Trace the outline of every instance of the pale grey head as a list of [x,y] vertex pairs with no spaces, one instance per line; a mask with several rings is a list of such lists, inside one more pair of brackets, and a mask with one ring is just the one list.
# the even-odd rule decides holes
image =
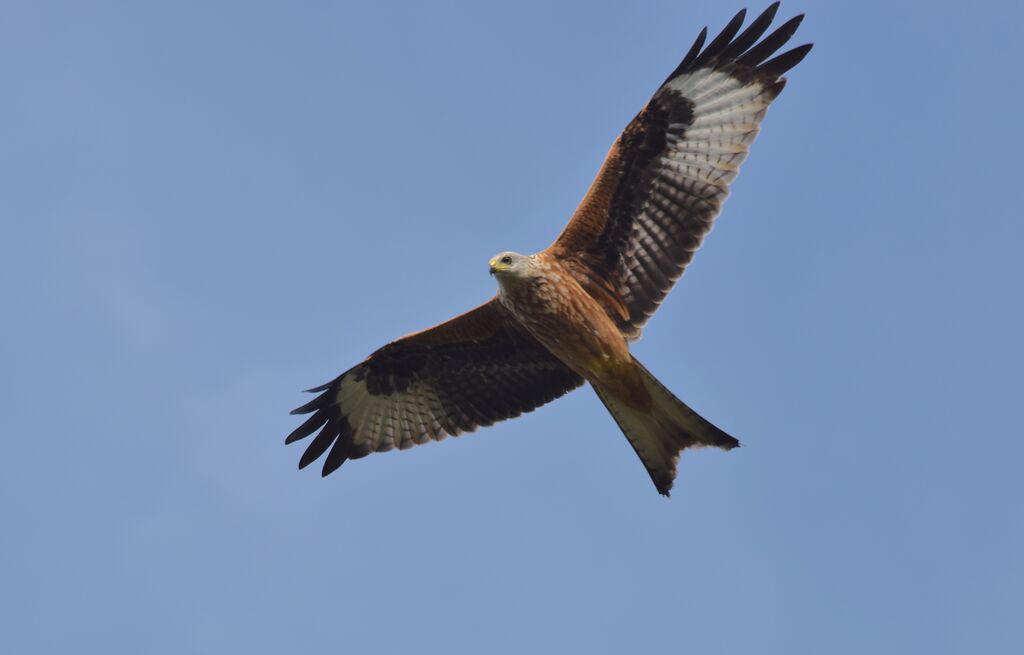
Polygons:
[[489,262],[489,272],[494,275],[500,284],[504,281],[509,281],[513,279],[522,279],[530,276],[532,271],[533,257],[509,251],[496,254]]

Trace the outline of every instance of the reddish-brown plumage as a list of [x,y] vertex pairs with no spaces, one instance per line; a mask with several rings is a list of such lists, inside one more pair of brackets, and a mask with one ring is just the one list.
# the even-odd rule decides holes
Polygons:
[[616,392],[640,408],[650,403],[639,380],[627,341],[609,315],[607,308],[585,290],[572,270],[557,258],[543,252],[524,259],[529,275],[499,275],[499,300],[528,332],[568,367],[592,383]]
[[528,257],[505,252],[490,262],[498,281],[499,295],[484,305],[435,327],[393,341],[327,385],[312,390],[323,394],[294,412],[314,414],[286,439],[289,443],[318,432],[300,460],[300,468],[327,453],[323,474],[328,474],[348,459],[455,435],[530,411],[589,381],[642,460],[659,492],[667,495],[673,483],[679,451],[692,446],[736,447],[737,441],[697,415],[659,383],[629,352],[628,342],[639,337],[640,331],[681,275],[708,234],[770,103],[784,88],[783,74],[806,56],[810,44],[774,56],[799,27],[802,16],[794,17],[765,37],[779,4],[775,2],[740,33],[746,12],[741,12],[705,47],[705,29],[679,65],[613,143],[593,183],[560,236],[547,250]]

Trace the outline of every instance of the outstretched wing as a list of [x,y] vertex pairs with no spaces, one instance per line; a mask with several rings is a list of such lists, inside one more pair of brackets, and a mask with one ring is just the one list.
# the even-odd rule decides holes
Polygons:
[[770,103],[780,93],[786,82],[782,75],[802,60],[812,45],[802,45],[770,59],[794,34],[804,16],[794,17],[758,43],[772,21],[779,5],[776,1],[738,36],[746,11],[738,13],[718,37],[701,50],[708,30],[703,30],[687,55],[614,143],[598,175],[565,230],[547,252],[569,262],[584,278],[600,277],[617,293],[629,315],[623,319],[621,308],[609,307],[609,312],[627,338],[635,338],[684,270],[709,232]]
[[456,435],[531,411],[581,385],[583,380],[517,326],[496,299],[436,327],[401,338],[370,355],[366,360],[329,383],[310,391],[323,393],[292,413],[313,415],[285,439],[288,444],[318,432],[299,461],[301,469],[329,451],[321,472],[326,476],[348,460],[397,448],[404,449],[449,435]]

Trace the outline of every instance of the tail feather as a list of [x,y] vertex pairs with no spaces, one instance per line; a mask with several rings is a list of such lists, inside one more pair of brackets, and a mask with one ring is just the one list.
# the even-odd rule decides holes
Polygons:
[[668,496],[676,475],[676,468],[680,452],[686,448],[712,446],[727,450],[740,446],[739,441],[707,421],[675,396],[634,358],[634,362],[652,402],[649,408],[640,410],[598,386],[593,387],[645,466],[659,493]]

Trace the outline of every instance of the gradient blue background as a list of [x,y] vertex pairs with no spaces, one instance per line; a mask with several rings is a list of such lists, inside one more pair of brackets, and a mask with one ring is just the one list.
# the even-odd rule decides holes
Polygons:
[[690,45],[701,25],[721,29],[740,2],[574,3],[374,3],[7,3],[0,8],[0,293],[3,297],[0,648],[3,652],[220,653],[340,652],[357,653],[1000,653],[1023,652],[1024,573],[1020,427],[1024,322],[1020,169],[1024,9],[1011,2],[786,2],[779,17],[809,13],[794,43],[817,43],[772,110],[711,238],[634,350],[669,387],[745,443],[740,451],[687,454],[671,501],[659,497],[624,438],[588,388],[515,421],[455,440],[351,463],[329,478],[295,468],[302,448],[283,446],[303,389],[329,379],[393,337],[442,321],[492,295],[486,260],[498,250],[535,251],[554,239],[587,187],[609,144]]

